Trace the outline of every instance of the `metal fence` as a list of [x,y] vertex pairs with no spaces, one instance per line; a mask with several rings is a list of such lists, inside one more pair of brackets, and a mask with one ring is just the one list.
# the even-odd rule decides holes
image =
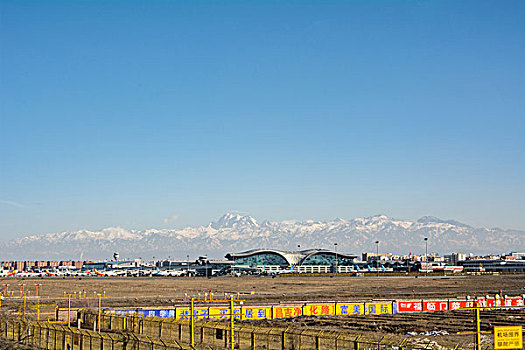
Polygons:
[[162,350],[189,349],[290,350],[319,350],[323,349],[380,350],[463,349],[470,347],[451,344],[446,345],[433,342],[423,343],[393,336],[385,337],[376,337],[368,335],[359,335],[339,331],[292,328],[281,328],[259,327],[236,321],[234,329],[229,322],[186,320],[117,315],[108,313],[99,313],[84,310],[79,312],[78,328],[71,327],[66,323],[61,324],[41,321],[26,321],[14,318],[0,320],[0,336],[41,349],[52,350]]
[[174,340],[162,339],[157,338],[153,339],[145,335],[130,333],[125,333],[109,332],[99,333],[89,330],[72,328],[65,325],[53,324],[46,322],[25,321],[14,319],[0,320],[0,336],[12,340],[41,349],[52,350],[162,350],[196,349],[184,344],[181,344]]
[[[163,340],[173,340],[181,344],[193,344],[212,349],[224,349],[257,350],[261,349],[270,350],[319,350],[323,349],[380,350],[392,349],[403,350],[430,349],[434,348],[445,349],[466,349],[466,347],[454,344],[448,346],[438,345],[432,342],[422,343],[395,337],[376,337],[353,334],[337,331],[290,328],[279,328],[259,327],[238,323],[234,327],[233,345],[229,322],[177,320],[162,318],[148,318],[110,314],[102,314],[99,319],[102,332],[129,332],[152,339]],[[83,312],[81,318],[85,327],[94,328],[99,316],[95,313]]]

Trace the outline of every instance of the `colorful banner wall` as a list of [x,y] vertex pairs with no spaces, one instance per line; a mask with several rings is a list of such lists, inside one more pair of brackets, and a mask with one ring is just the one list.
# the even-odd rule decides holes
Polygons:
[[331,303],[333,304],[306,304],[304,307],[303,305],[304,315],[312,315],[316,316],[325,315],[335,315],[335,304]]
[[392,302],[376,302],[372,303],[365,303],[365,315],[374,314],[392,314]]
[[242,307],[242,315],[241,319],[268,319],[272,317],[272,307]]
[[427,311],[448,311],[448,300],[434,300],[430,301],[423,301],[422,306],[422,311],[426,312]]
[[[473,307],[477,304],[483,307],[519,307],[525,305],[524,297],[512,297],[506,298],[491,297],[472,300],[441,299],[437,300],[415,300],[345,303],[307,303],[303,305],[255,306],[234,306],[234,318],[239,319],[262,319],[289,318],[303,316],[344,315],[371,315],[401,313],[447,311]],[[136,315],[140,317],[153,317],[183,319],[190,319],[190,308],[185,306],[171,309],[156,309],[116,310],[112,311],[119,315]],[[210,319],[214,320],[229,319],[230,312],[229,307],[195,307],[193,317],[197,320]]]
[[365,307],[365,303],[336,303],[336,315],[359,315],[364,314]]

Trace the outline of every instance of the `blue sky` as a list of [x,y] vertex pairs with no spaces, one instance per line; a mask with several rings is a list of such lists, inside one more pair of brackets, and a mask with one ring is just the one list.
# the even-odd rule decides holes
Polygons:
[[381,213],[400,218],[416,218],[425,215],[453,218],[477,226],[525,229],[525,20],[524,1],[261,1],[257,2],[153,1],[0,1],[0,234],[3,240],[31,234],[88,228],[94,230],[109,226],[141,229],[205,224],[234,209],[263,220],[353,218]]

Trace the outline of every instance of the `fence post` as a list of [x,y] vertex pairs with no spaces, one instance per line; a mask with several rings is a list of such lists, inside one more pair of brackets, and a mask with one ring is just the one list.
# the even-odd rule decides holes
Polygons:
[[358,335],[354,341],[354,350],[359,350],[359,340],[362,336],[363,335]]
[[32,328],[31,337],[31,344],[34,346],[35,345],[36,337],[35,325],[33,324],[31,324],[31,330]]
[[99,333],[100,341],[100,350],[104,350],[104,339],[102,335],[100,334]]
[[270,349],[270,333],[272,332],[273,328],[270,328],[270,329],[267,334],[267,349]]
[[28,324],[28,332],[27,337],[30,338],[27,342],[33,346],[38,345],[37,334],[37,327],[38,325],[31,323],[32,324]]
[[68,319],[67,317],[68,321],[68,327],[70,327],[71,308],[71,294],[68,294]]
[[227,328],[224,328],[224,348],[228,349],[228,338],[229,336]]
[[150,350],[154,350],[154,344],[152,340],[147,336],[146,335],[146,339],[149,341],[150,345],[149,343],[150,347]]
[[[37,346],[40,348],[42,348],[42,344],[43,340],[42,333],[43,328],[42,324],[38,324],[39,328],[39,338]],[[45,334],[45,331],[44,332]]]
[[404,338],[402,342],[401,342],[399,346],[399,350],[404,350],[404,346],[408,339],[409,338]]
[[66,333],[64,329],[62,329],[62,335],[63,333],[62,342],[62,349],[65,350],[66,348]]
[[320,335],[324,332],[322,331],[321,331],[316,335],[315,340],[316,338],[316,349],[319,350],[321,349]]
[[335,350],[338,350],[338,340],[341,336],[341,334],[339,333],[336,338],[335,341]]
[[384,340],[385,336],[383,336],[378,342],[378,350],[381,350],[381,342]]
[[204,322],[204,324],[201,324],[200,327],[200,342],[202,345],[205,341],[205,327],[207,326],[208,322]]
[[26,293],[24,293],[23,298],[23,318],[24,322],[26,318],[26,310],[27,304],[26,297]]
[[281,349],[284,350],[285,350],[286,346],[286,334],[289,328],[288,326],[282,333],[281,338]]
[[46,336],[45,349],[51,349],[51,326],[50,324],[46,324]]

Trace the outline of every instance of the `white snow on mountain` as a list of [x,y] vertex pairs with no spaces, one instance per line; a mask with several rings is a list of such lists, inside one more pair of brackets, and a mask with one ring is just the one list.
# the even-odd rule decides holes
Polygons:
[[209,226],[215,229],[236,229],[250,227],[258,227],[256,220],[250,216],[244,216],[237,214],[228,213],[224,215],[216,222],[211,223]]
[[286,250],[295,250],[299,244],[301,249],[314,248],[332,249],[338,242],[338,251],[357,254],[367,251],[375,251],[375,241],[380,240],[380,251],[403,254],[424,252],[424,237],[428,237],[429,251],[444,254],[452,252],[495,253],[525,250],[525,231],[477,228],[452,220],[444,220],[429,216],[423,217],[415,221],[396,219],[383,215],[351,219],[336,219],[329,221],[320,221],[308,220],[303,222],[292,220],[279,222],[265,221],[260,224],[250,216],[228,213],[218,220],[205,226],[169,229],[128,230],[118,227],[112,227],[97,231],[81,230],[30,236],[0,244],[0,260],[10,260],[35,259],[56,260],[79,259],[81,255],[86,259],[99,259],[110,258],[113,252],[118,251],[122,257],[150,259],[154,256],[158,258],[176,257],[185,258],[188,253],[193,256],[207,254],[211,257],[219,258],[228,252],[233,252],[256,248],[270,248]]

